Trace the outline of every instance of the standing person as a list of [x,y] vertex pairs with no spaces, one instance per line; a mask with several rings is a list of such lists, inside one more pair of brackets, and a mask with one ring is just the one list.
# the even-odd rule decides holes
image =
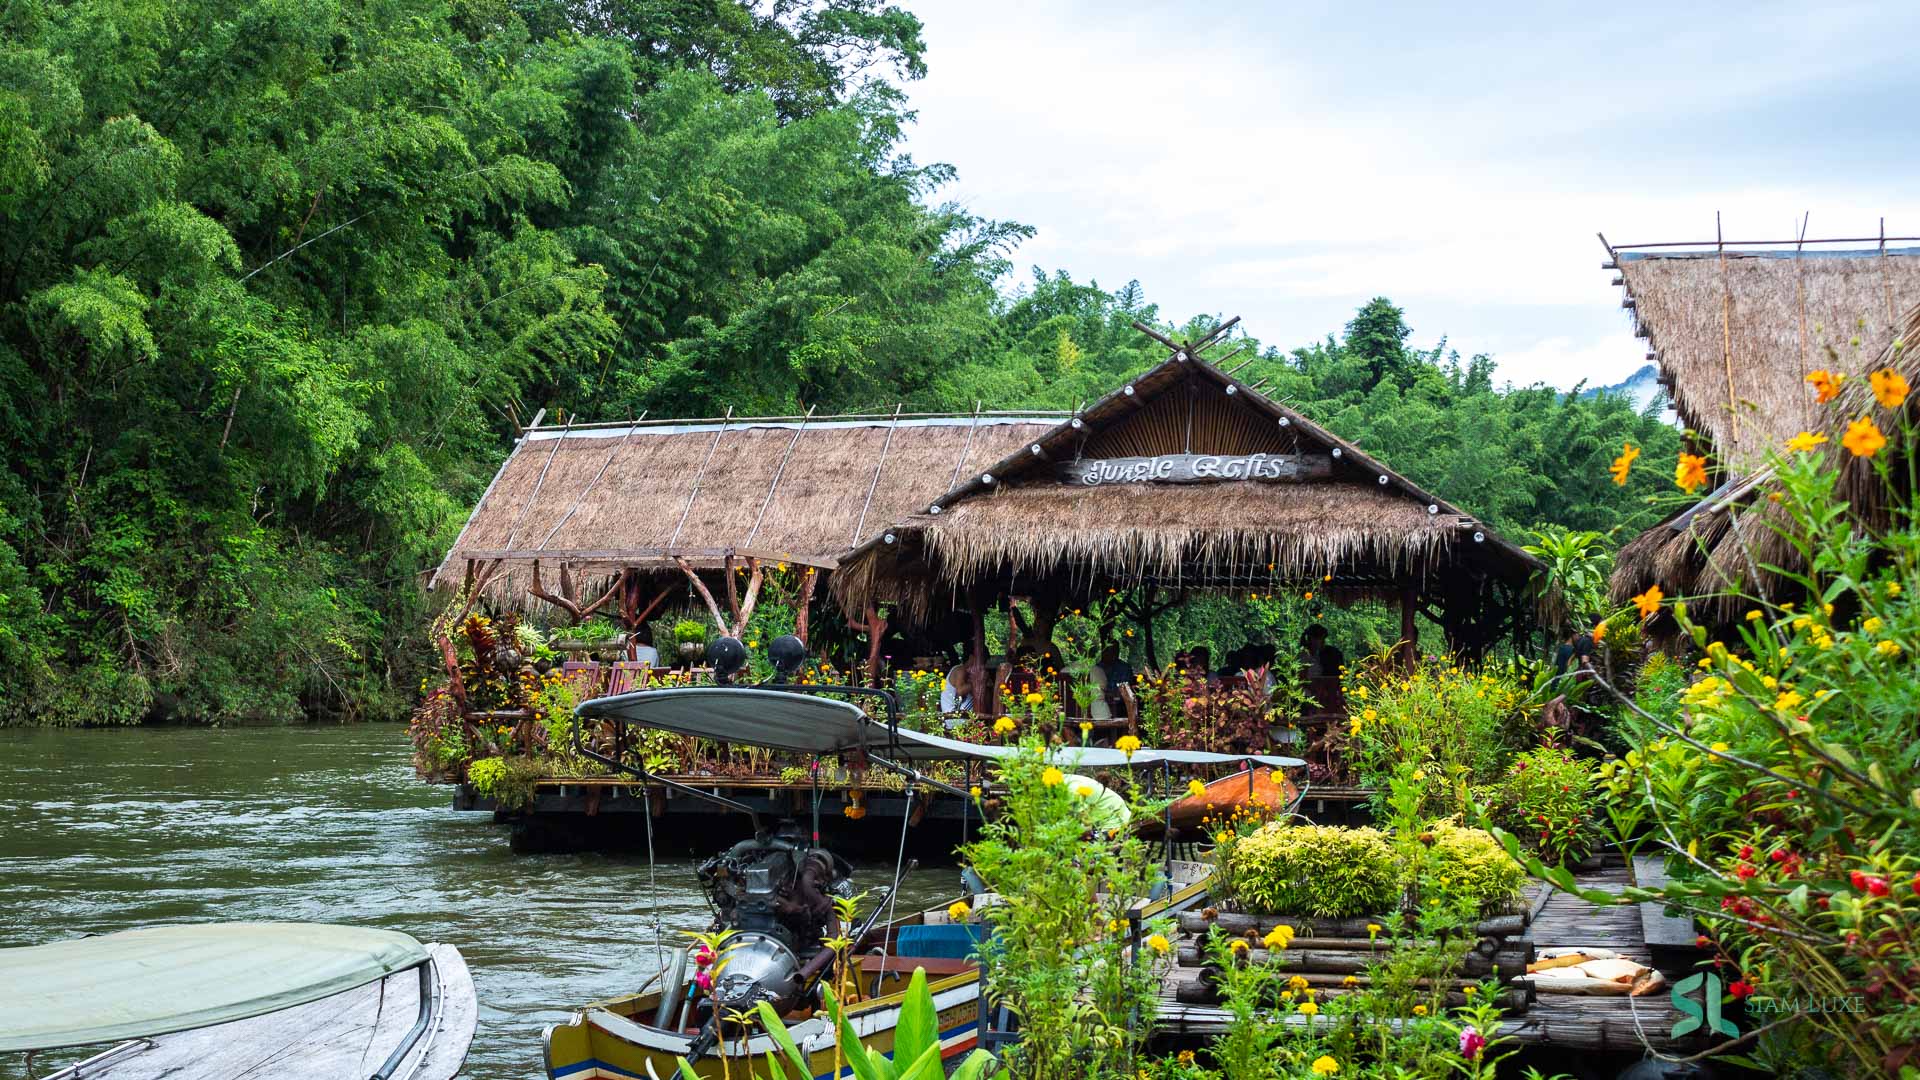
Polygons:
[[1570,665],[1576,671],[1585,668],[1594,651],[1594,640],[1591,632],[1582,630],[1576,627],[1569,627],[1556,651],[1554,671],[1556,676],[1566,673]]

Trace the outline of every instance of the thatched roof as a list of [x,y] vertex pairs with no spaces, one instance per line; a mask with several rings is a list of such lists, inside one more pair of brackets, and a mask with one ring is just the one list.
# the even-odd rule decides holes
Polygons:
[[1885,250],[1878,247],[1863,250],[1635,251],[1615,249],[1614,255],[1639,334],[1649,340],[1649,352],[1683,422],[1709,441],[1714,461],[1739,477],[1760,466],[1769,450],[1819,421],[1805,376],[1816,369],[1856,371],[1890,344],[1901,315],[1920,302],[1920,249]]
[[433,579],[435,585],[457,585],[469,562],[504,561],[489,591],[517,599],[535,559],[590,575],[630,567],[674,570],[676,555],[702,568],[721,565],[729,555],[751,555],[831,569],[841,553],[889,522],[1055,425],[1056,417],[979,414],[975,416],[868,416],[826,419],[801,417],[531,428],[525,432],[479,502]]
[[[1710,616],[1729,617],[1752,605],[1744,597],[1775,593],[1784,585],[1779,570],[1801,570],[1801,558],[1778,532],[1782,512],[1763,496],[1773,489],[1771,469],[1763,465],[1745,475],[1730,477],[1720,488],[1624,545],[1617,556],[1609,591],[1618,604],[1656,584],[1668,595],[1694,597],[1693,608]],[[1920,349],[1904,347],[1906,342],[1920,342],[1920,304],[1908,307],[1895,332],[1865,331],[1881,341],[1879,348],[1837,368],[1850,376],[1837,400],[1824,405],[1810,404],[1794,409],[1795,423],[1782,439],[1804,430],[1825,433],[1830,440],[1820,451],[1843,470],[1840,486],[1855,522],[1871,530],[1886,525],[1888,493],[1867,459],[1854,457],[1839,445],[1846,425],[1861,415],[1876,415],[1891,444],[1884,454],[1899,449],[1899,428],[1873,400],[1866,374],[1884,368],[1898,370],[1915,386],[1920,386]],[[1920,416],[1920,394],[1904,406],[1909,417]]]
[[[1330,591],[1396,592],[1407,585],[1432,598],[1454,590],[1488,590],[1494,580],[1518,588],[1539,564],[1466,512],[1427,492],[1350,443],[1183,350],[1067,421],[1033,437],[1002,460],[969,475],[953,490],[925,502],[843,557],[832,587],[848,610],[890,600],[912,617],[925,616],[937,592],[953,596],[977,582],[1049,579],[1084,589],[1107,583],[1226,587],[1256,582],[1329,581]],[[1200,484],[1136,483],[1086,488],[1060,479],[1063,462],[1182,454],[1297,455],[1330,463],[1323,479],[1281,483],[1240,480]]]

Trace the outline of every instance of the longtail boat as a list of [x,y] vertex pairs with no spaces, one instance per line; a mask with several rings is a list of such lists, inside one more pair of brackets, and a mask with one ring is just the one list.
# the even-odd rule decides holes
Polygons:
[[[832,916],[831,898],[852,896],[851,866],[819,844],[819,797],[815,797],[811,836],[790,820],[765,828],[754,818],[755,836],[709,858],[698,872],[716,915],[711,931],[730,933],[722,965],[696,948],[680,948],[642,991],[588,1005],[544,1031],[546,1075],[554,1080],[679,1077],[683,1059],[699,1078],[720,1078],[729,1070],[724,1058],[763,1060],[777,1040],[743,1016],[764,1002],[778,1016],[815,1077],[834,1076],[834,1031],[821,1010],[820,988],[836,957],[822,940],[843,935],[852,939],[846,976],[854,991],[845,1003],[849,1024],[867,1047],[890,1054],[913,972],[924,970],[933,1001],[943,1060],[976,1048],[984,1015],[978,948],[981,920],[954,921],[948,905],[880,920],[893,906],[889,887],[863,925],[843,928]],[[937,761],[993,762],[1020,752],[1016,747],[980,745],[900,727],[898,702],[889,691],[860,687],[724,684],[719,685],[645,690],[591,700],[577,708],[576,747],[584,755],[644,781],[751,814],[747,806],[599,754],[577,734],[598,720],[808,756],[855,758],[905,777],[908,797],[920,786],[967,797],[969,793],[924,774],[919,767]],[[1230,764],[1302,767],[1299,758],[1065,747],[1050,752],[1061,767],[1092,769]],[[1141,899],[1142,918],[1185,909],[1208,895],[1209,865],[1168,859],[1153,895]],[[957,897],[974,913],[1000,902],[994,894],[975,891]],[[885,718],[874,719],[852,697],[877,701]]]

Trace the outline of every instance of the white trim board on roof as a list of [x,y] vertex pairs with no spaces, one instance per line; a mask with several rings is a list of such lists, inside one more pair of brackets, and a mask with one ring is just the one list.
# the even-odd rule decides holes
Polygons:
[[618,438],[628,435],[669,435],[762,429],[787,430],[798,429],[817,430],[842,428],[933,427],[961,427],[1025,424],[1056,425],[1071,414],[1065,413],[1024,416],[960,416],[895,420],[889,416],[877,416],[871,419],[818,421],[810,422],[799,418],[789,421],[746,421],[733,423],[649,424],[569,430],[559,428],[528,431],[524,436],[525,441],[544,441],[561,438],[574,439],[613,437]]

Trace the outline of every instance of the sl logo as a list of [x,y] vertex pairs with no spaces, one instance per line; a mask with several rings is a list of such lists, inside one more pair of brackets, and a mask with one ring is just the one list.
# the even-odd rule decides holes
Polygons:
[[[1674,1023],[1670,1035],[1675,1038],[1699,1029],[1704,1021],[1709,1030],[1733,1038],[1739,1037],[1738,1028],[1721,1014],[1723,982],[1714,972],[1696,973],[1681,980],[1673,986],[1670,995],[1674,1008],[1687,1015]],[[1703,984],[1702,1003],[1696,1003],[1689,995]]]

